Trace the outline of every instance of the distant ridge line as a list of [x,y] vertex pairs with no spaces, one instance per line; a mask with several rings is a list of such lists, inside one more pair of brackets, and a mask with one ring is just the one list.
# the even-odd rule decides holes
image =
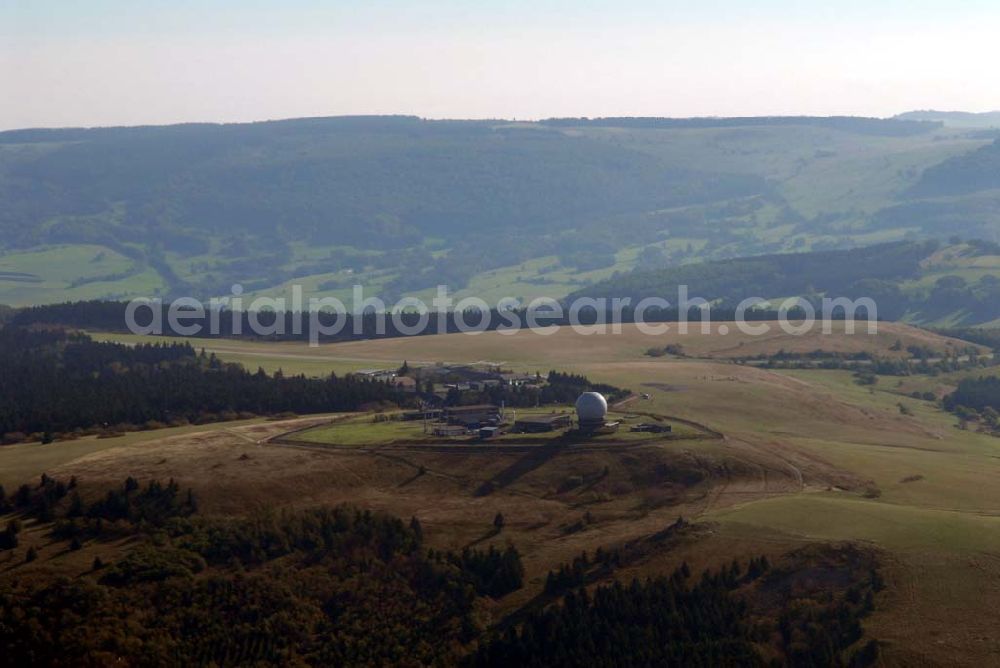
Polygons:
[[541,124],[556,127],[624,127],[648,129],[715,128],[754,126],[758,127],[798,125],[824,127],[866,134],[892,136],[906,136],[925,133],[941,128],[944,124],[939,121],[913,120],[894,118],[880,118],[849,116],[753,116],[749,117],[703,117],[681,118],[658,117],[553,118],[540,121]]
[[414,124],[467,125],[518,124],[557,127],[625,127],[654,129],[758,126],[788,126],[801,125],[827,127],[870,134],[909,135],[932,131],[944,125],[940,121],[909,119],[902,115],[892,118],[880,118],[856,116],[815,116],[675,117],[556,117],[532,121],[519,121],[512,119],[428,119],[413,115],[341,115],[331,116],[303,117],[242,122],[191,122],[109,126],[43,127],[0,130],[0,143],[16,143],[46,141],[70,141],[109,135],[143,134],[159,132],[240,131],[279,126],[297,129],[369,129],[373,126],[410,126]]

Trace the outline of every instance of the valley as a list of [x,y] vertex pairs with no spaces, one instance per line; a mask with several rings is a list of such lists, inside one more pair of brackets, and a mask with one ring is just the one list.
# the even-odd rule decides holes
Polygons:
[[312,295],[345,298],[356,283],[386,299],[423,295],[445,283],[457,297],[562,297],[619,273],[764,254],[851,248],[907,239],[962,237],[995,241],[994,186],[985,182],[962,193],[927,185],[960,169],[974,169],[993,149],[991,132],[928,122],[868,119],[774,118],[706,119],[554,119],[537,123],[426,121],[412,117],[339,117],[238,125],[196,125],[125,129],[0,132],[0,196],[19,203],[0,216],[0,303],[16,306],[97,298],[225,294],[238,282],[249,296],[282,295],[296,282]]
[[0,421],[0,668],[919,668],[1000,666],[1000,110],[996,111],[998,2],[453,2],[66,2],[0,2]]

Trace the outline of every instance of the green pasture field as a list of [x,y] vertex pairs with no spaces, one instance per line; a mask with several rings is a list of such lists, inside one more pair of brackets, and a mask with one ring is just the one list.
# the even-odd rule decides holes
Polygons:
[[[136,267],[134,261],[106,247],[94,245],[59,245],[0,253],[0,303],[16,306],[100,298],[127,297],[158,294],[163,285],[159,275],[149,267]],[[27,276],[12,278],[4,275],[24,274]],[[114,278],[123,274],[130,274],[126,277]],[[106,276],[109,280],[96,280]]]
[[[428,421],[425,433],[423,420],[402,421],[397,413],[383,414],[368,414],[334,422],[294,434],[294,439],[324,444],[369,446],[393,443],[445,442],[450,441],[466,442],[475,439],[474,435],[443,437],[433,435],[433,421]],[[672,431],[670,435],[628,431],[630,425],[652,420],[648,418],[622,413],[610,412],[608,420],[622,420],[619,432],[591,436],[586,440],[595,442],[608,441],[635,442],[690,438],[697,435],[698,431],[684,425],[671,423]],[[566,430],[560,429],[549,432],[526,434],[506,433],[490,439],[488,443],[536,441],[542,443],[565,436]],[[507,409],[518,419],[528,416],[550,415],[554,412],[572,414],[572,407],[567,406],[547,407],[532,409]]]
[[403,421],[396,419],[385,419],[377,422],[374,415],[369,414],[336,422],[294,434],[296,440],[325,444],[366,446],[411,440],[422,440],[428,437],[422,434],[422,421]]

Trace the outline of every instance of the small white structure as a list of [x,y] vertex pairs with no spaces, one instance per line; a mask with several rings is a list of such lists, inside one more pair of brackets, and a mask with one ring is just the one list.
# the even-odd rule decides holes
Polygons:
[[585,392],[579,396],[575,404],[575,407],[580,428],[594,428],[604,426],[608,410],[607,402],[604,396],[596,392]]

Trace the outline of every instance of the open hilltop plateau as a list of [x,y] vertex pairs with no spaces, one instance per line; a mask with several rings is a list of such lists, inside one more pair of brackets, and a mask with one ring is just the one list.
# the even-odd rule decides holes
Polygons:
[[[832,565],[863,557],[877,563],[881,582],[873,611],[863,622],[865,639],[877,639],[885,665],[986,664],[1000,654],[1000,486],[1000,439],[960,425],[937,401],[958,383],[952,376],[893,376],[848,369],[773,363],[814,353],[813,359],[905,359],[918,350],[925,360],[988,355],[987,349],[902,324],[880,323],[877,335],[868,334],[864,323],[850,336],[839,322],[831,335],[790,336],[772,322],[770,334],[754,338],[736,331],[703,333],[695,322],[684,335],[673,322],[668,333],[651,337],[626,324],[620,334],[520,331],[515,334],[441,335],[321,345],[220,340],[191,340],[193,347],[254,368],[318,376],[363,369],[478,364],[534,374],[556,369],[630,391],[610,409],[625,421],[658,420],[676,426],[670,437],[624,434],[573,436],[538,441],[437,443],[414,427],[383,440],[357,434],[378,425],[376,413],[363,410],[344,415],[232,421],[46,444],[27,443],[0,448],[0,482],[9,489],[43,474],[59,480],[78,479],[86,497],[97,497],[131,475],[140,481],[173,479],[194,492],[202,515],[234,517],[344,503],[419,521],[425,543],[438,551],[515,547],[524,563],[524,587],[494,598],[484,612],[490,626],[514,623],[543,602],[549,574],[585,552],[619,554],[614,570],[589,574],[587,584],[673,573],[683,565],[698,572],[765,555],[773,565],[800,559],[796,585],[819,599],[844,575]],[[19,578],[85,577],[96,555],[110,563],[129,549],[129,541],[93,541],[69,551],[39,522],[22,531],[21,547],[35,547],[38,558],[30,563],[0,555],[0,569]],[[135,341],[121,334],[93,334],[97,339]]]

